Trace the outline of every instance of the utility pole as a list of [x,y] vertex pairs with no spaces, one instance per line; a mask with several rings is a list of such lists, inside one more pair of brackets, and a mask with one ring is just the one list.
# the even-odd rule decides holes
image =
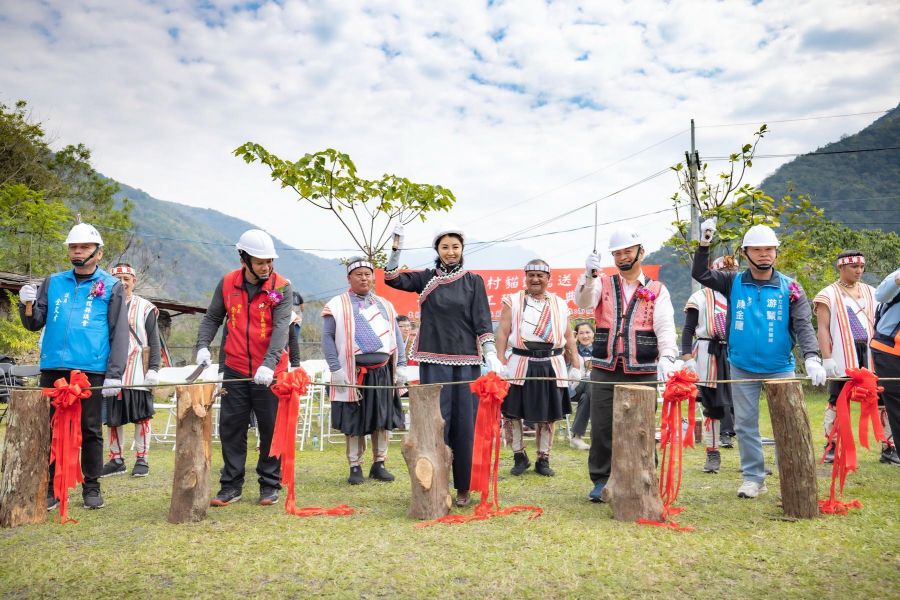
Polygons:
[[[698,200],[698,186],[699,154],[696,149],[695,140],[695,126],[694,119],[691,119],[690,126],[690,133],[691,147],[690,152],[685,152],[686,163],[688,167],[690,190],[689,194],[690,204],[690,241],[699,241],[700,237],[699,227],[700,219]],[[700,284],[692,278],[691,281],[691,287],[692,293],[700,289]]]

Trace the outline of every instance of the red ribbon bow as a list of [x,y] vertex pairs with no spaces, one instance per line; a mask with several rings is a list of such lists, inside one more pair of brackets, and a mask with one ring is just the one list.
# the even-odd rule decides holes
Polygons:
[[[698,378],[697,374],[687,369],[682,369],[669,377],[663,393],[663,403],[661,420],[659,493],[663,504],[663,522],[646,519],[640,519],[637,523],[670,528],[682,531],[693,531],[691,527],[683,527],[669,518],[682,512],[682,507],[673,506],[679,494],[682,475],[682,451],[684,447],[694,447],[694,429],[696,406],[698,391],[696,385]],[[688,401],[688,427],[684,436],[682,425],[682,403]]]
[[[834,456],[829,499],[819,500],[820,512],[827,514],[846,514],[850,508],[861,508],[861,504],[857,499],[845,502],[841,499],[847,474],[857,470],[858,464],[855,442],[853,436],[850,409],[850,401],[859,402],[861,407],[858,428],[860,444],[865,448],[869,449],[868,426],[870,422],[877,441],[885,441],[885,435],[878,414],[877,400],[879,392],[883,391],[883,387],[878,387],[878,377],[866,368],[859,369],[847,368],[846,372],[850,379],[843,387],[836,402],[836,416],[834,426],[828,437],[827,449],[834,443]],[[824,462],[824,453],[819,463]],[[839,491],[836,495],[836,483]]]
[[78,522],[68,517],[68,491],[84,481],[80,460],[82,441],[81,418],[82,409],[81,400],[91,397],[90,383],[87,376],[80,370],[70,371],[69,383],[64,377],[56,380],[53,388],[43,388],[43,392],[51,399],[51,404],[55,409],[51,422],[52,436],[51,440],[50,463],[56,465],[53,483],[53,495],[60,501],[59,523]]
[[479,405],[476,418],[470,489],[481,493],[481,499],[471,515],[447,515],[435,520],[419,523],[416,527],[425,527],[438,523],[456,524],[479,520],[486,520],[496,516],[502,516],[522,511],[532,511],[531,520],[541,515],[544,510],[535,506],[518,505],[500,509],[497,488],[499,465],[501,409],[502,402],[508,392],[510,384],[495,373],[491,372],[470,384],[470,388],[479,398]]
[[354,509],[344,504],[329,508],[319,507],[297,507],[295,501],[295,441],[300,399],[305,394],[310,381],[309,376],[301,366],[291,371],[280,373],[272,389],[279,401],[269,456],[281,458],[282,476],[281,481],[287,491],[285,501],[285,513],[303,517],[325,515],[348,515],[354,513]]

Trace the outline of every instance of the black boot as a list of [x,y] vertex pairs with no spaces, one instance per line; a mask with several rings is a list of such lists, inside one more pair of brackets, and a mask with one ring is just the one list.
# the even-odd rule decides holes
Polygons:
[[898,454],[896,447],[884,445],[882,451],[880,458],[880,462],[882,463],[894,465],[900,465],[900,457]]
[[824,463],[828,464],[832,464],[834,462],[834,458],[836,443],[836,441],[826,445],[826,452],[825,456]]
[[721,458],[719,450],[707,450],[706,455],[706,462],[703,468],[703,471],[709,473],[718,473],[721,465]]
[[531,464],[524,449],[523,451],[514,453],[514,465],[511,469],[510,473],[515,476],[521,476]]
[[370,469],[369,478],[386,482],[391,482],[395,480],[395,476],[386,469],[383,461],[374,462]]
[[352,466],[350,469],[350,474],[347,480],[349,484],[354,485],[359,485],[364,483],[364,478],[362,472],[361,466]]
[[555,475],[555,471],[549,466],[549,458],[538,458],[535,464],[535,471],[539,474],[543,476],[551,477]]

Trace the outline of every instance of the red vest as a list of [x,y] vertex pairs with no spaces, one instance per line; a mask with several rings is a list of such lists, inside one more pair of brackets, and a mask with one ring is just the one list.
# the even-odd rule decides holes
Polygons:
[[[273,305],[268,298],[268,292],[290,283],[274,271],[258,292],[249,302],[244,285],[243,269],[238,269],[225,275],[222,287],[222,293],[226,312],[225,365],[247,377],[253,377],[257,369],[261,365],[268,350],[272,332],[273,316]],[[276,375],[286,370],[289,356],[283,351],[275,370]],[[281,300],[289,302],[291,298],[285,298]]]
[[655,373],[658,360],[658,349],[656,336],[653,327],[653,319],[655,300],[640,299],[637,291],[644,287],[658,297],[662,289],[662,284],[657,281],[648,280],[646,285],[639,287],[632,296],[630,302],[625,303],[621,276],[601,274],[601,295],[594,312],[596,327],[592,356],[592,367],[609,371],[613,371],[620,356],[624,363],[624,372],[629,373]]

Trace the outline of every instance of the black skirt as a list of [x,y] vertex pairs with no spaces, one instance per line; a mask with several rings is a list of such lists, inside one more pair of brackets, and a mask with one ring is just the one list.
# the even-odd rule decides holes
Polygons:
[[153,398],[151,391],[135,389],[123,389],[120,397],[103,399],[107,402],[107,417],[106,426],[116,427],[130,423],[137,423],[154,415]]
[[[359,402],[331,402],[331,427],[346,435],[363,436],[381,430],[390,430],[403,428],[405,424],[401,402],[396,389],[380,389],[367,388],[359,390],[363,396]],[[369,369],[363,379],[362,385],[393,386],[392,365],[388,364],[376,369]]]
[[[567,414],[571,414],[572,410],[567,388],[558,386],[556,381],[552,379],[545,380],[525,380],[522,385],[510,385],[509,391],[503,402],[501,410],[504,416],[508,418],[521,418],[530,422],[551,422],[563,419]],[[526,377],[539,377],[556,378],[550,361],[529,360]]]
[[[715,388],[698,385],[699,399],[704,407],[708,409],[724,408],[732,406],[731,385],[727,383],[717,383]],[[709,342],[709,350],[710,356],[716,361],[717,380],[723,380],[730,379],[730,368],[727,359],[727,354],[725,346],[714,340]]]

